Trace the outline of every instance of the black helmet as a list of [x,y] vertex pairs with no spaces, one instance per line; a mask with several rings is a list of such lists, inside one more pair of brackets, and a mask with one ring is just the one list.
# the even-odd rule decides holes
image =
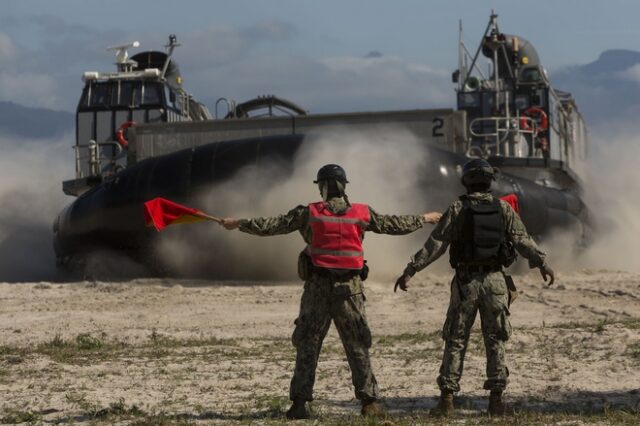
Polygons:
[[473,159],[464,164],[462,171],[462,183],[466,186],[477,184],[490,184],[495,178],[495,170],[485,159]]
[[314,183],[325,180],[333,180],[338,181],[344,184],[348,183],[345,170],[341,166],[334,164],[327,164],[319,169],[316,180],[315,179]]

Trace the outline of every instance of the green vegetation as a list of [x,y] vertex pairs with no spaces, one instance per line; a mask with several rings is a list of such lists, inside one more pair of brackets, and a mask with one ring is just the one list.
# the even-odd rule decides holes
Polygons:
[[[459,414],[451,419],[438,419],[429,416],[425,411],[391,415],[384,419],[365,419],[356,414],[344,415],[328,415],[312,410],[312,421],[316,424],[335,426],[341,425],[364,426],[408,426],[425,424],[442,426],[447,425],[486,426],[537,425],[562,424],[567,425],[638,425],[638,414],[630,411],[619,410],[590,414],[542,413],[526,411],[502,418],[492,418],[484,414]],[[198,419],[208,419],[207,414],[187,414],[149,413],[127,406],[121,400],[108,406],[95,416],[89,416],[91,425],[110,425],[120,421],[133,426],[190,426],[199,424]],[[270,402],[265,400],[266,406],[261,406],[260,410],[269,409],[265,412],[255,413],[244,413],[227,417],[218,416],[223,423],[248,424],[278,425],[283,424],[285,408],[276,398]],[[4,424],[15,424],[26,423],[31,425],[42,424],[44,419],[41,414],[28,411],[17,411],[9,410],[0,420]],[[74,424],[72,419],[59,418],[55,423]]]
[[627,350],[627,354],[637,361],[640,361],[640,342],[636,343],[635,343],[628,345]]
[[55,362],[73,364],[85,364],[101,360],[112,358],[122,351],[128,345],[118,342],[114,342],[106,343],[104,333],[100,338],[84,333],[76,336],[76,339],[66,340],[57,334],[52,340],[40,344],[33,348],[19,348],[15,350],[27,355],[30,349],[34,353],[47,356]]
[[629,318],[627,319],[606,319],[595,322],[577,322],[573,321],[564,323],[559,323],[551,325],[545,325],[546,328],[559,329],[571,329],[586,330],[601,334],[609,326],[617,326],[628,329],[636,330],[640,329],[640,318]]
[[[34,346],[20,347],[0,346],[0,358],[11,364],[19,364],[29,357],[36,355],[43,355],[58,363],[81,365],[88,365],[111,360],[134,357],[139,358],[156,359],[168,357],[182,357],[190,359],[197,358],[207,360],[242,357],[270,357],[273,361],[282,360],[291,360],[294,355],[289,344],[283,344],[285,339],[265,339],[253,341],[250,346],[241,344],[236,339],[220,339],[213,337],[191,338],[180,339],[159,334],[154,330],[150,335],[148,341],[134,345],[123,341],[109,340],[105,334],[98,337],[86,333],[80,334],[72,339],[66,339],[59,335],[55,335],[52,339]],[[0,369],[0,381],[3,375]],[[341,349],[336,345],[335,350]]]
[[[13,410],[5,403],[0,418],[1,424],[58,424],[190,426],[207,422],[278,425],[283,423],[289,404],[286,392],[295,352],[287,338],[249,338],[221,339],[208,336],[180,338],[151,330],[147,337],[134,341],[110,337],[103,333],[83,333],[73,337],[56,336],[40,344],[22,347],[0,345],[0,383],[28,380],[29,391],[51,396],[56,394],[65,396],[59,415],[40,411],[42,406],[16,406]],[[431,419],[425,409],[416,410],[394,407],[394,401],[389,399],[390,415],[386,420],[361,419],[356,402],[350,402],[346,410],[329,397],[325,388],[323,397],[310,405],[315,424],[340,425],[415,425],[419,424],[494,425],[598,424],[613,425],[637,425],[639,420],[640,395],[630,394],[625,406],[603,407],[598,396],[592,398],[593,405],[583,401],[571,406],[570,398],[560,406],[528,398],[514,403],[516,414],[503,419],[492,419],[478,412],[477,401],[462,398],[460,414],[450,421]],[[509,342],[512,359],[531,353],[540,365],[534,367],[553,372],[547,376],[547,385],[561,393],[566,370],[560,370],[561,360],[608,359],[609,343],[619,334],[640,328],[640,320],[627,320],[556,324],[550,327],[522,330],[528,336],[524,342]],[[425,374],[424,365],[439,359],[442,349],[440,330],[376,336],[372,350],[377,361],[387,363],[396,361],[394,373],[411,380],[411,376]],[[122,381],[130,373],[132,378],[127,383],[133,388],[144,387],[147,376],[155,378],[168,399],[154,401],[151,406],[132,403],[111,393],[112,403],[100,399],[99,385],[112,378]],[[335,336],[329,337],[323,349],[321,362],[329,362],[318,370],[318,381],[325,384],[339,377],[343,385],[348,382],[349,373],[342,346]],[[617,347],[616,357],[623,360],[625,369],[640,363],[640,344],[630,341]],[[482,335],[478,329],[473,329],[470,352],[477,356],[484,357]],[[83,380],[71,381],[69,370],[81,372]],[[195,394],[212,394],[211,398],[192,399],[188,396],[191,391]],[[386,391],[400,396],[405,383]],[[214,396],[226,393],[226,401],[219,405]],[[260,381],[264,377],[271,377],[268,382]]]
[[5,424],[21,424],[19,423],[37,424],[41,423],[43,417],[39,414],[31,411],[25,411],[10,409],[8,409],[3,417],[0,418],[0,423]]
[[158,347],[169,348],[200,347],[203,346],[237,346],[238,344],[237,339],[219,339],[214,337],[202,338],[195,338],[177,339],[173,337],[163,335],[157,332],[154,328],[149,336],[150,345]]
[[283,418],[288,408],[290,403],[289,399],[282,396],[264,396],[256,398],[256,407],[261,413],[265,418]]
[[404,333],[400,334],[379,336],[377,339],[376,345],[385,347],[397,345],[399,343],[419,344],[420,343],[431,343],[440,345],[442,341],[440,330],[429,333],[420,332],[414,333]]

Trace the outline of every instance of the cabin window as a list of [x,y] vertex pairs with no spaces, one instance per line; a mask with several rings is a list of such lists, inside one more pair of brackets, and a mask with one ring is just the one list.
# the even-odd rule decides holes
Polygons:
[[172,109],[178,113],[182,113],[182,99],[180,94],[173,90],[169,86],[165,86],[164,91],[165,89],[165,96],[167,108]]
[[496,113],[494,106],[495,106],[495,92],[483,92],[482,111],[482,116],[489,117],[495,115]]
[[460,93],[458,96],[459,108],[469,108],[478,107],[480,104],[480,93],[475,92],[473,93]]
[[529,104],[530,104],[528,95],[517,95],[515,98],[515,109],[521,111],[526,109],[529,108]]
[[86,85],[84,89],[83,90],[79,105],[82,107],[84,107],[88,106],[89,93],[91,92],[90,89],[90,85]]
[[131,81],[121,81],[120,84],[120,94],[118,104],[118,106],[125,107],[135,107],[139,106],[140,102],[140,90],[139,83]]
[[175,94],[175,92],[171,92],[174,93],[175,100],[174,105],[177,111],[181,112],[183,110],[182,105],[183,102],[182,95],[178,93],[179,94]]
[[94,107],[98,106],[102,106],[106,107],[111,106],[112,101],[117,101],[117,85],[110,83],[97,83],[92,85],[92,88],[90,98],[90,106]]
[[524,82],[536,82],[540,81],[541,77],[540,76],[540,72],[538,68],[532,67],[534,68],[526,68],[522,70],[521,76],[521,80]]
[[152,83],[145,83],[144,86],[143,96],[143,100],[142,105],[162,105],[162,86],[158,84]]

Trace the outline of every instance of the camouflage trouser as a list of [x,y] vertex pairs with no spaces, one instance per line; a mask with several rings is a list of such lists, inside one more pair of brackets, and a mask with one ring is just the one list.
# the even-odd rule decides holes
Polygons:
[[313,274],[304,286],[299,315],[295,322],[296,326],[292,338],[293,345],[297,348],[296,365],[290,388],[290,398],[311,401],[313,397],[313,388],[315,380],[315,373],[323,340],[327,333],[333,318],[344,348],[351,371],[356,398],[365,401],[377,398],[378,390],[377,383],[372,371],[368,350],[371,346],[371,333],[366,319],[362,283],[359,277],[355,277],[345,282],[337,282],[330,277]]
[[459,382],[462,375],[465,354],[471,329],[478,311],[480,312],[481,324],[487,359],[486,371],[487,379],[484,384],[484,388],[488,390],[502,390],[506,387],[509,373],[505,363],[505,348],[504,342],[508,340],[512,332],[509,320],[508,299],[508,292],[504,277],[501,271],[481,274],[475,274],[470,277],[470,281],[464,282],[454,277],[451,287],[451,298],[446,320],[443,329],[443,338],[445,342],[445,348],[440,373],[437,381],[441,390],[450,390],[457,393],[460,389]]

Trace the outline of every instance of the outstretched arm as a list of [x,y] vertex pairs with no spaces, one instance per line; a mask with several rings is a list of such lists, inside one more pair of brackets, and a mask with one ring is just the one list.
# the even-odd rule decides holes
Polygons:
[[301,229],[307,221],[308,217],[308,208],[300,205],[291,210],[285,214],[273,217],[265,217],[246,219],[224,218],[221,225],[230,230],[237,229],[243,232],[259,236],[265,236],[285,234]]
[[415,273],[425,268],[436,260],[446,252],[452,237],[453,208],[449,208],[442,216],[422,248],[416,252],[395,284],[394,291],[399,288],[404,291],[407,291],[409,281]]
[[399,235],[403,235],[411,233],[422,227],[424,223],[429,223],[433,224],[437,223],[441,216],[439,212],[432,212],[421,215],[387,215],[379,214],[370,207],[370,221],[367,230],[378,234]]

